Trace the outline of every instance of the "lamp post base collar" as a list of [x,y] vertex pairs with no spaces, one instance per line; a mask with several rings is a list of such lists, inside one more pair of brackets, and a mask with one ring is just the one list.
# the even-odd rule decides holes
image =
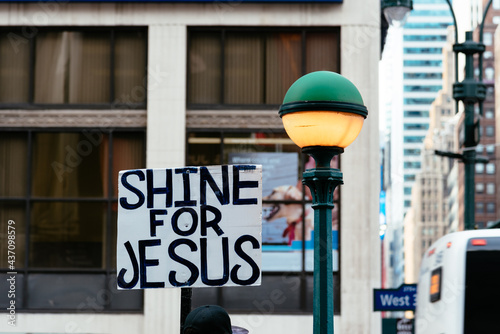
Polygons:
[[333,157],[340,154],[344,152],[344,149],[340,147],[322,146],[308,146],[302,148],[302,152],[311,156],[312,156],[316,163],[316,168],[330,168],[330,163]]

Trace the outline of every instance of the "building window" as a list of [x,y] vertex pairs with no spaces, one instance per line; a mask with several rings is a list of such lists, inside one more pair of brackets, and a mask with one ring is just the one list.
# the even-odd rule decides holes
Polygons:
[[404,149],[404,155],[407,156],[420,156],[421,154],[421,149]]
[[421,123],[405,123],[404,126],[404,130],[428,130],[429,128],[429,124]]
[[484,183],[476,183],[475,187],[476,189],[476,193],[481,194],[483,193],[485,188]]
[[[114,310],[142,311],[142,293],[134,291],[119,292],[116,288],[116,251],[117,185],[118,170],[144,168],[145,162],[145,131],[135,131],[92,128],[78,131],[17,130],[0,132],[0,139],[0,206],[0,228],[7,232],[7,221],[15,221],[16,241],[16,270],[19,284],[16,284],[16,295],[21,297],[16,302],[16,308],[23,310],[77,311]],[[4,275],[10,271],[7,259],[7,246],[0,249],[0,272]],[[7,233],[1,233],[0,240],[1,245],[7,245]],[[0,306],[6,308],[7,299],[1,299]],[[88,302],[92,299],[96,304]]]
[[483,43],[487,46],[492,45],[493,41],[493,34],[489,32],[485,32],[483,36]]
[[409,111],[404,111],[404,116],[407,117],[429,117],[429,112],[427,111],[415,111],[407,110]]
[[402,102],[406,105],[429,105],[433,103],[435,99],[436,98],[405,98]]
[[484,203],[482,202],[476,202],[475,207],[476,205],[476,212],[477,214],[481,214],[484,213]]
[[495,164],[493,163],[490,163],[486,164],[486,173],[489,174],[494,174],[495,172]]
[[476,163],[475,166],[475,170],[476,174],[480,174],[484,173],[484,170],[485,168],[483,163]]
[[[212,304],[220,305],[232,312],[262,312],[259,300],[268,300],[277,288],[282,293],[287,303],[275,303],[273,312],[288,312],[311,313],[313,302],[313,249],[311,243],[314,234],[309,224],[312,212],[309,189],[303,189],[300,179],[304,168],[310,168],[312,162],[282,131],[270,130],[251,131],[247,129],[230,130],[187,129],[187,164],[196,166],[225,164],[258,163],[263,165],[263,224],[262,285],[258,287],[193,289],[193,305]],[[288,89],[293,82],[306,73],[321,70],[340,72],[340,30],[335,28],[236,28],[192,27],[188,30],[187,105],[188,109],[272,109],[281,104]],[[336,314],[340,314],[340,286],[338,234],[339,227],[339,189],[334,196],[335,208],[332,213],[334,234],[334,307]],[[280,216],[285,207],[296,214]]]
[[[489,81],[493,81],[494,79],[494,72],[495,72],[493,67],[488,67],[484,69],[485,79]],[[494,88],[492,87],[488,87],[487,90],[487,98],[489,99],[493,98],[494,92]]]
[[442,61],[440,60],[404,60],[403,62],[403,66],[414,67],[412,66],[419,67],[441,67],[442,65]]
[[284,95],[292,83],[304,74],[319,70],[339,72],[339,29],[267,29],[205,28],[190,28],[188,38],[188,84],[187,103],[189,108],[201,108],[217,106],[235,107],[264,106],[278,105],[282,103]]
[[490,195],[496,194],[495,193],[495,183],[487,183],[486,188],[486,193]]
[[[193,305],[214,304],[222,306],[233,312],[261,312],[261,301],[267,300],[278,288],[286,302],[273,304],[273,312],[295,312],[308,313],[312,312],[313,298],[313,248],[311,243],[313,239],[311,197],[307,187],[304,192],[301,181],[303,168],[311,168],[314,163],[312,159],[301,153],[299,148],[291,141],[285,133],[273,131],[265,132],[194,131],[188,129],[187,165],[208,165],[257,163],[263,165],[263,202],[262,261],[262,285],[258,287],[236,287],[193,289]],[[340,200],[338,188],[334,196],[335,207],[332,213],[333,241],[333,250],[334,300],[336,313],[340,313],[339,254],[338,232],[341,226],[338,213]],[[334,165],[338,167],[338,160],[334,158]]]
[[495,213],[495,203],[487,203],[486,206],[486,212],[489,213]]
[[404,54],[441,54],[442,52],[442,48],[404,48]]
[[404,143],[422,143],[425,138],[425,136],[404,136]]
[[486,126],[485,130],[485,135],[488,137],[493,137],[494,135],[494,126]]
[[[449,25],[448,23],[434,22],[409,22],[405,24],[404,28],[407,29],[446,29]],[[420,3],[424,3],[421,0]]]
[[404,175],[404,181],[412,182],[415,181],[415,175],[413,174],[407,174],[409,175]]
[[[404,41],[427,41],[425,42],[432,41],[446,41],[446,36],[444,35],[404,35],[403,38]],[[411,15],[417,15],[417,11],[413,11]]]
[[485,113],[485,118],[488,119],[493,119],[494,117],[494,111],[490,109],[488,110],[486,110]]
[[[146,71],[147,30],[143,28],[108,27],[82,28],[9,28],[5,27],[0,29],[0,50],[1,54],[0,71],[0,108],[28,108],[37,107],[60,108],[108,108],[113,107],[144,108],[146,104],[146,89],[145,85]],[[28,35],[25,31],[36,31]]]
[[486,151],[488,155],[490,155],[495,153],[495,145],[486,145]]
[[421,163],[417,161],[408,161],[404,162],[404,168],[411,168],[409,169],[413,168],[417,169],[421,168]]
[[[410,73],[404,73],[403,78],[406,79],[442,79],[442,73],[438,72],[438,73],[429,72],[431,73],[423,72],[418,72],[414,73],[412,72]],[[406,24],[405,27],[406,29]]]
[[478,229],[482,229],[486,227],[486,226],[485,222],[479,221],[475,223],[477,224],[476,225]]
[[404,91],[407,92],[438,92],[442,87],[443,86],[434,85],[430,85],[426,86],[422,85],[416,85],[414,86],[404,86]]

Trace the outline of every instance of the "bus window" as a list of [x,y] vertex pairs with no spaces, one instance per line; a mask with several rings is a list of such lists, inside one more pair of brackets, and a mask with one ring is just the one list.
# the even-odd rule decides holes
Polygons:
[[466,282],[465,301],[464,324],[464,334],[481,333],[486,333],[491,330],[500,326],[498,317],[499,315],[500,290],[500,237],[487,237],[489,238],[470,239],[467,247],[466,264]]

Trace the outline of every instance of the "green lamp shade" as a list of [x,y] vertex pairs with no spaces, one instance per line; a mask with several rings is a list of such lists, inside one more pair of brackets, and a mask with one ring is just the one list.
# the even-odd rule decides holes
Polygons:
[[325,71],[319,71],[310,73],[298,79],[289,89],[280,108],[279,113],[286,131],[290,138],[301,148],[313,146],[338,147],[345,148],[353,142],[360,132],[368,112],[359,92],[352,82],[337,73]]

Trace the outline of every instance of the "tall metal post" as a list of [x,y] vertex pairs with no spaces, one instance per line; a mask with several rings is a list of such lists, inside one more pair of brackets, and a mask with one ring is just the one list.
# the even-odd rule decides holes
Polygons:
[[316,163],[316,168],[306,170],[303,174],[303,182],[311,190],[314,213],[314,280],[313,303],[313,334],[334,334],[333,284],[332,251],[332,224],[333,194],[335,189],[338,185],[343,184],[341,170],[330,168],[330,162],[335,155],[343,152],[342,148],[326,148],[306,147],[302,151],[312,156]]
[[476,103],[482,104],[486,96],[486,88],[484,84],[475,80],[474,75],[474,55],[484,53],[485,47],[483,43],[473,42],[472,33],[473,32],[466,32],[466,39],[464,43],[454,45],[453,49],[457,54],[460,52],[466,55],[465,76],[463,82],[453,84],[453,96],[456,101],[462,101],[464,104],[464,148],[462,158],[464,165],[464,230],[475,229],[475,165],[477,161],[475,147],[479,142],[479,124],[475,120],[475,112],[474,107]]
[[184,324],[185,320],[187,316],[191,311],[192,305],[192,288],[181,288],[181,322],[180,320],[181,327],[181,331],[182,333],[182,328]]
[[468,150],[463,153],[464,157],[464,183],[465,181],[464,188],[464,230],[470,230],[475,229],[475,154],[476,154],[474,149]]

